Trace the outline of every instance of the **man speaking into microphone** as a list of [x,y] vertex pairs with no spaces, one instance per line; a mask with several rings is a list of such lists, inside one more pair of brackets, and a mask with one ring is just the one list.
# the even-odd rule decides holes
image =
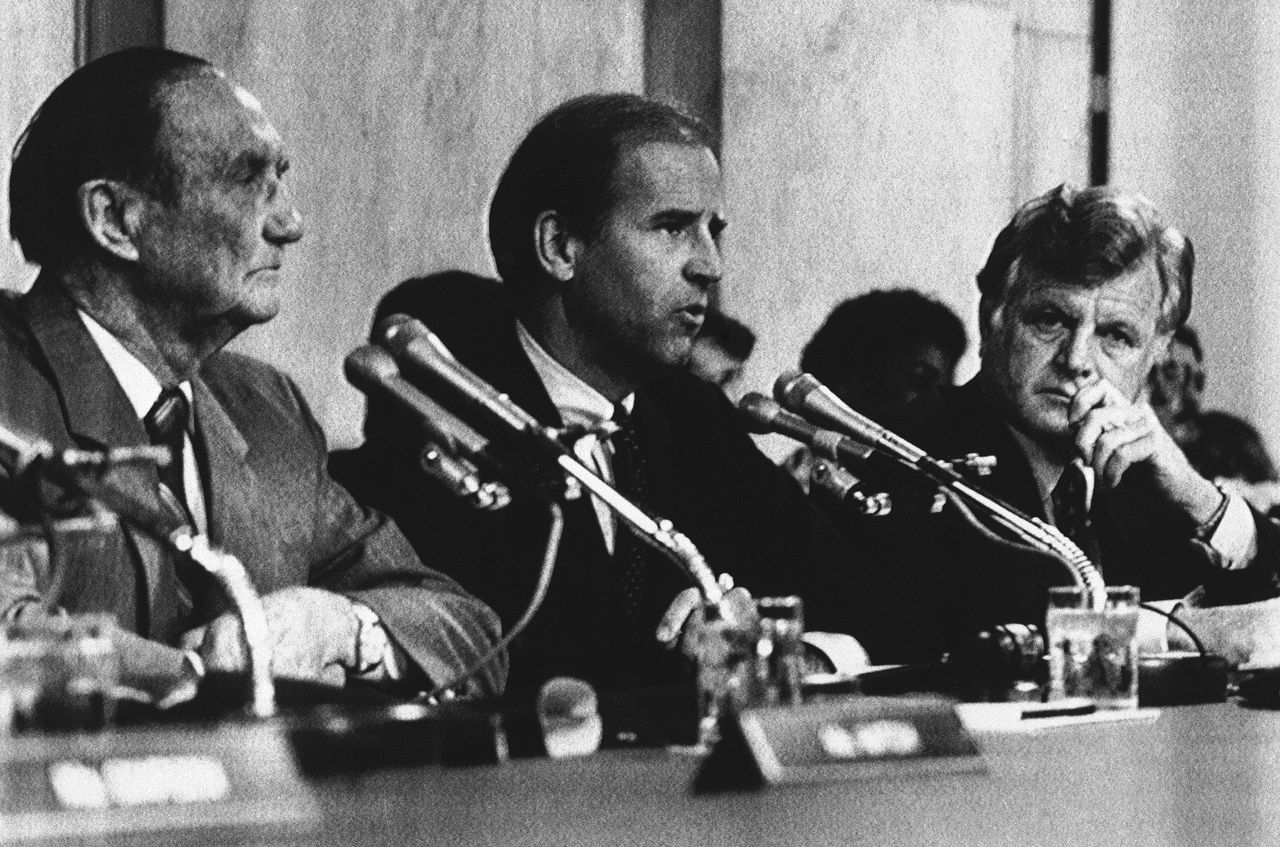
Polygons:
[[[406,310],[438,333],[463,363],[547,426],[576,428],[572,448],[579,459],[648,511],[669,520],[695,543],[710,565],[756,595],[802,594],[810,628],[845,630],[857,617],[848,594],[823,583],[843,576],[852,563],[834,531],[805,501],[798,488],[757,450],[722,394],[682,372],[723,269],[720,239],[726,225],[719,165],[704,127],[673,108],[632,94],[611,94],[572,99],[543,117],[519,145],[499,182],[489,211],[489,238],[502,285],[472,279],[465,288],[410,280],[386,298],[379,314]],[[511,688],[531,688],[553,675],[578,676],[605,690],[643,688],[690,677],[681,651],[662,647],[676,641],[683,617],[663,614],[688,583],[675,566],[632,535],[599,500],[585,496],[569,504],[566,532],[546,602],[525,634],[511,645]],[[415,465],[422,439],[371,408],[363,449],[334,463],[352,490],[391,513],[420,551],[441,551],[456,579],[496,608],[509,627],[534,592],[548,522],[545,510],[525,491],[504,511],[480,513],[445,498],[428,480],[402,469]]]
[[[1023,511],[1054,523],[1098,565],[1107,584],[1139,586],[1144,601],[1182,598],[1194,591],[1202,604],[1234,604],[1276,596],[1280,528],[1196,473],[1157,419],[1145,396],[1146,377],[1191,308],[1193,253],[1189,240],[1168,224],[1145,198],[1113,189],[1060,187],[1026,203],[997,237],[985,266],[979,273],[982,370],[969,384],[943,392],[942,406],[899,430],[935,457],[946,459],[976,453],[996,457],[995,471],[973,481]],[[900,514],[886,519],[842,521],[863,539],[874,532],[899,579],[898,603],[882,605],[867,646],[883,661],[929,660],[993,624],[1042,621],[1048,587],[1071,582],[1063,564],[1043,556],[1019,555],[985,541],[950,509],[943,515]]]

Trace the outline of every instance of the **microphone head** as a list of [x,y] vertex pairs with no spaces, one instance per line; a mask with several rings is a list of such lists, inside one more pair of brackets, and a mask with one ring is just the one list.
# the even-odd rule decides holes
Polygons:
[[779,414],[783,411],[777,402],[758,392],[750,392],[740,399],[737,406],[741,419],[745,421],[750,431],[756,433],[765,434],[774,432],[774,424]]
[[784,406],[793,411],[799,412],[804,399],[817,388],[822,385],[814,376],[796,369],[781,373],[774,384],[774,397]]
[[555,758],[589,755],[597,751],[601,742],[603,726],[598,710],[597,694],[591,685],[582,680],[570,677],[556,677],[547,681],[540,689],[537,700],[537,715],[543,731],[545,749],[550,757]]
[[[457,362],[456,358],[439,337],[423,322],[406,314],[398,313],[389,316],[379,323],[374,334],[376,342],[398,356],[404,355],[411,344],[419,355],[441,357],[450,362]],[[422,347],[424,341],[428,348]]]
[[363,345],[350,352],[344,361],[344,372],[347,379],[353,386],[362,390],[371,383],[378,383],[399,376],[399,369],[392,356],[380,348],[372,345]]
[[395,313],[382,320],[376,327],[373,334],[375,341],[381,345],[389,342],[408,328],[414,323],[421,323],[405,313]]

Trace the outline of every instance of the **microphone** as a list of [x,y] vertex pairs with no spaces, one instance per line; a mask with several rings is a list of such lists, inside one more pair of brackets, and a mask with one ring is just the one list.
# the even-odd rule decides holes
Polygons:
[[807,414],[829,423],[893,457],[969,503],[977,506],[1000,525],[1014,533],[1023,542],[1059,558],[1071,572],[1078,586],[1089,594],[1093,608],[1102,609],[1106,601],[1105,585],[1099,572],[1079,547],[1053,526],[1038,518],[1028,516],[969,482],[952,467],[932,457],[920,448],[852,409],[811,374],[789,370],[779,376],[774,387],[775,396],[783,405],[800,414]]
[[472,457],[483,455],[490,443],[472,428],[442,407],[403,377],[395,360],[381,348],[371,345],[364,345],[352,351],[344,361],[344,372],[349,382],[364,394],[388,399],[413,413],[432,439],[450,451]]
[[487,458],[488,440],[429,398],[401,376],[397,365],[390,355],[378,347],[365,345],[352,351],[344,360],[344,371],[350,383],[367,395],[389,400],[413,414],[429,437],[419,456],[422,469],[456,495],[481,510],[499,509],[507,505],[512,497],[506,486],[496,481],[482,481],[478,467],[465,457]]
[[862,442],[831,430],[821,429],[798,415],[785,410],[776,402],[757,392],[750,392],[741,398],[738,404],[738,410],[752,432],[764,434],[769,433],[779,433],[792,438],[812,448],[816,454],[848,466],[861,466],[870,460],[875,452],[873,448]]
[[774,387],[775,396],[785,407],[798,414],[815,417],[874,447],[878,448],[914,466],[929,458],[925,451],[895,434],[848,406],[833,392],[810,374],[797,371],[788,371],[779,376]]
[[381,345],[392,353],[400,364],[406,364],[415,375],[456,395],[467,407],[476,409],[488,420],[516,432],[544,435],[539,440],[552,443],[558,453],[564,449],[554,437],[545,434],[545,426],[458,361],[438,337],[420,321],[403,314],[393,314],[380,323],[375,333]]
[[590,684],[580,679],[569,677],[554,677],[542,685],[537,696],[536,709],[547,755],[552,758],[561,758],[590,755],[598,751],[603,735],[603,724],[598,709],[597,694]]
[[547,427],[457,360],[440,339],[421,322],[403,314],[395,314],[382,321],[374,332],[380,343],[416,375],[432,385],[447,390],[469,409],[473,409],[488,421],[520,436],[528,450],[540,454],[534,457],[564,472],[557,481],[574,480],[606,504],[638,533],[638,537],[655,547],[682,568],[708,602],[718,607],[724,594],[711,570],[691,540],[675,529],[669,520],[654,517],[629,500],[576,459],[569,448],[562,444],[553,428]]

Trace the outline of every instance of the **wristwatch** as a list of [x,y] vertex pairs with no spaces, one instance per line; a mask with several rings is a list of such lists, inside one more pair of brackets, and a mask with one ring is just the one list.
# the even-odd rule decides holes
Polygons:
[[357,620],[357,631],[355,649],[355,662],[350,672],[354,677],[366,676],[378,670],[383,665],[389,645],[387,634],[377,613],[363,603],[352,600],[352,610]]

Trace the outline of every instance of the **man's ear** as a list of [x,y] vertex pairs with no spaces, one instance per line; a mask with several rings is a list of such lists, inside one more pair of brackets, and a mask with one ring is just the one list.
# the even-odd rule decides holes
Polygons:
[[980,298],[979,309],[979,358],[985,358],[985,347],[994,330],[994,321],[998,319],[996,314],[1000,311],[999,304],[993,303],[990,297],[984,296]]
[[81,220],[92,240],[109,253],[125,261],[136,262],[140,256],[135,238],[140,226],[143,210],[141,200],[137,192],[121,182],[107,179],[95,179],[80,185],[77,192],[78,209]]
[[539,214],[535,220],[535,247],[538,259],[545,272],[558,281],[567,282],[574,277],[582,242],[570,233],[561,214],[553,210],[548,210]]

